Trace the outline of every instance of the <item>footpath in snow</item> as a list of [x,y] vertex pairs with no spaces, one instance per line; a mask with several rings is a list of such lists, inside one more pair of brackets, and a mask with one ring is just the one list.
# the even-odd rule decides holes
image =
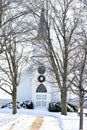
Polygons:
[[[19,109],[17,114],[13,115],[12,114],[11,115],[12,111],[11,109],[0,109],[0,130],[79,130],[79,117],[77,113],[68,113],[68,115],[66,116],[64,116],[59,113],[48,112],[47,110],[38,110],[32,109],[34,110],[23,109]],[[84,115],[83,130],[87,130],[87,116]]]
[[53,130],[63,130],[61,122],[61,118],[60,117],[57,113],[52,113],[47,111],[37,110],[23,110],[25,109],[21,110],[23,109],[18,110],[18,114],[13,115],[11,114],[11,110],[9,109],[0,109],[0,130],[50,130],[48,129]]

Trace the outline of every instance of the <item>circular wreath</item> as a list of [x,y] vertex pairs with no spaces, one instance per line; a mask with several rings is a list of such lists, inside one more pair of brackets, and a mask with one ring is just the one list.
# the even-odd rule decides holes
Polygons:
[[45,80],[45,76],[44,75],[40,75],[39,77],[38,75],[38,81],[40,82],[44,82]]

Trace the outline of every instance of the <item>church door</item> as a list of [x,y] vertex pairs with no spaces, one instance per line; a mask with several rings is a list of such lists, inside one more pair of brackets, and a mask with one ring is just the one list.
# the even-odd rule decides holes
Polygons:
[[40,107],[45,108],[47,105],[47,91],[46,87],[42,84],[41,84],[37,87],[36,92],[36,107],[40,108],[38,107],[42,108]]

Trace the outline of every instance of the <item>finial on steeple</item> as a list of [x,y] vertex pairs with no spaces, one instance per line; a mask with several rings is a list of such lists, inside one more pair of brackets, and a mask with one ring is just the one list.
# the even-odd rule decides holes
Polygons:
[[43,39],[41,40],[46,39],[47,35],[46,26],[45,14],[45,10],[43,5],[42,7],[41,13],[40,18],[40,19],[38,27],[38,33],[37,31],[38,34],[37,35],[38,39]]

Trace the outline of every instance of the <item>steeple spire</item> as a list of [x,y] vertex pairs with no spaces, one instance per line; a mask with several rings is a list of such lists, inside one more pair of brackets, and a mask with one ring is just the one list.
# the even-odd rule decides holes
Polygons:
[[40,22],[39,20],[38,31],[38,35],[37,33],[38,37],[37,35],[38,39],[43,39],[41,40],[46,39],[47,35],[46,26],[45,13],[44,6],[43,6],[41,11]]

